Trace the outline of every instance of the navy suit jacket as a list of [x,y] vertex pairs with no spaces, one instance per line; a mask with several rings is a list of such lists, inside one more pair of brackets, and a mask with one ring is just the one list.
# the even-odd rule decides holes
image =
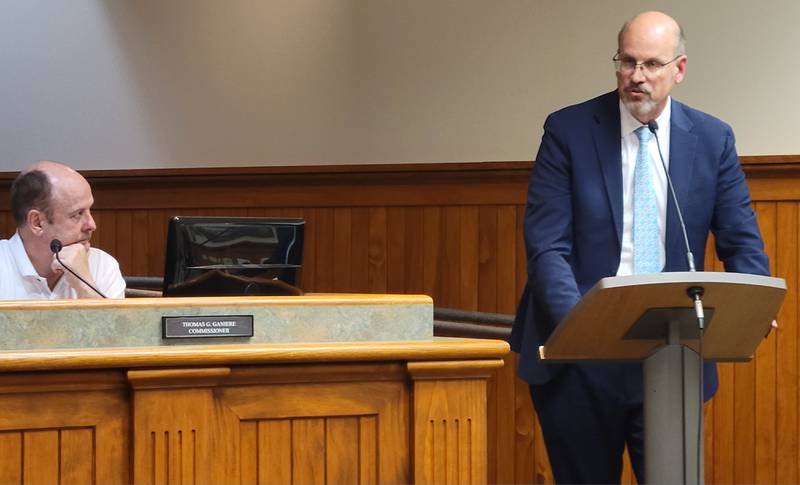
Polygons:
[[[623,211],[620,113],[618,93],[614,91],[580,104],[568,107],[550,115],[545,122],[543,138],[530,179],[524,227],[528,277],[511,335],[511,348],[520,354],[519,375],[530,384],[543,384],[554,376],[560,366],[539,362],[538,351],[558,323],[599,279],[615,275],[620,262]],[[730,127],[718,119],[672,100],[669,171],[687,227],[688,237],[698,270],[702,270],[708,232],[714,233],[717,254],[729,272],[769,275],[769,265],[735,147],[734,135]],[[672,199],[668,198],[665,243],[665,271],[687,271],[686,253],[678,218]],[[713,364],[707,367],[705,396],[709,398],[716,388],[716,373]]]

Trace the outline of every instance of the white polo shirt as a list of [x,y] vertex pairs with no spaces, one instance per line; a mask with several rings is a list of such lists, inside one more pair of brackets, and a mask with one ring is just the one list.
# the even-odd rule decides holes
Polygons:
[[[46,278],[42,277],[36,272],[25,250],[20,235],[17,233],[8,240],[0,240],[0,299],[9,300],[42,299],[77,299],[77,292],[68,283],[66,278],[62,277],[51,291],[48,286]],[[88,258],[89,269],[99,290],[109,298],[124,298],[125,289],[126,285],[120,271],[118,262],[109,254],[97,248],[90,248]]]

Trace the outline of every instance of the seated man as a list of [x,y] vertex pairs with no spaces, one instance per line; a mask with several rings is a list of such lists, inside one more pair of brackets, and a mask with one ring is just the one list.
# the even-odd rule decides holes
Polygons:
[[[11,208],[17,227],[16,233],[9,240],[0,240],[0,299],[54,299],[77,298],[124,298],[125,283],[116,260],[104,251],[90,247],[90,239],[96,226],[90,210],[94,202],[90,186],[83,176],[71,168],[56,162],[44,161],[37,163],[20,173],[11,186]],[[102,296],[63,267],[51,249],[51,241],[58,239],[63,246],[59,253],[61,261],[102,293]]]

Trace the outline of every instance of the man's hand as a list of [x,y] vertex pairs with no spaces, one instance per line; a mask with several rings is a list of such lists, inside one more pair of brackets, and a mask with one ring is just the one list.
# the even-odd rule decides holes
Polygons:
[[776,331],[778,327],[778,324],[776,320],[773,320],[771,323],[769,328],[768,328],[767,332],[764,337],[765,339],[769,337],[774,328]]
[[[89,248],[89,242],[78,242],[63,247],[59,254],[61,261],[84,279],[91,284],[96,286],[92,276],[89,270],[88,258]],[[66,278],[70,286],[76,290],[79,298],[95,298],[100,296],[93,290],[86,285],[70,272],[63,267],[54,254],[51,264],[51,268],[55,274],[60,274]]]

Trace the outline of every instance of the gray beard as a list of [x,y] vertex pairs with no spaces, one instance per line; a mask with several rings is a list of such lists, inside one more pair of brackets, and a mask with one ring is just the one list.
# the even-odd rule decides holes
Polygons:
[[652,113],[653,113],[657,106],[655,102],[651,100],[636,101],[632,101],[623,99],[623,103],[629,111],[635,117],[639,118],[643,118]]

